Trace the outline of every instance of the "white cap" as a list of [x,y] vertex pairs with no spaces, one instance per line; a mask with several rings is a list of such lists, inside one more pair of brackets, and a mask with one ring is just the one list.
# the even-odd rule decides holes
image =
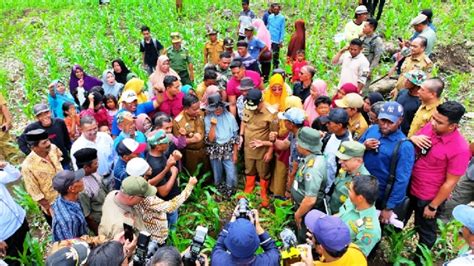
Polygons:
[[355,13],[355,14],[360,15],[358,14],[363,14],[368,13],[367,7],[364,5],[360,5],[356,8]]
[[137,157],[132,159],[127,163],[126,168],[126,173],[131,176],[139,176],[143,177],[150,167],[146,160],[140,157]]
[[136,100],[138,99],[137,96],[137,95],[134,91],[130,90],[123,92],[122,98],[122,102],[123,101],[127,103],[131,103]]
[[428,19],[428,17],[427,16],[423,14],[419,14],[419,15],[415,17],[415,18],[411,20],[410,25],[410,26],[414,26],[422,23]]

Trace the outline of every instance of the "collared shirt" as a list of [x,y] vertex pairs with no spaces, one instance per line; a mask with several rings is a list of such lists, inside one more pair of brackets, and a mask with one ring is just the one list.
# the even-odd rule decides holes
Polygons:
[[429,26],[418,35],[426,38],[427,40],[427,44],[425,50],[425,54],[428,56],[430,56],[432,52],[437,39],[436,34],[436,32]]
[[365,167],[363,163],[354,173],[350,173],[342,169],[339,170],[339,173],[335,180],[335,188],[331,196],[329,204],[331,209],[331,213],[334,214],[338,212],[340,207],[342,206],[349,197],[349,188],[354,176],[366,175],[370,175],[369,171]]
[[314,261],[314,266],[367,266],[367,260],[364,254],[358,246],[352,243],[351,243],[348,248],[346,252],[339,258],[334,261],[328,262],[324,262],[325,258],[322,255],[318,261]]
[[355,116],[350,118],[348,128],[349,130],[352,134],[354,140],[358,140],[368,128],[368,125],[365,119],[361,113],[360,112],[355,115]]
[[52,206],[53,212],[54,212],[52,224],[53,237],[53,241],[58,241],[70,239],[79,237],[87,234],[87,223],[83,214],[80,203],[77,201],[75,202],[64,199],[62,196],[58,196],[58,197]]
[[415,134],[422,128],[430,121],[433,114],[436,110],[436,107],[441,103],[439,99],[437,101],[431,104],[427,105],[423,103],[420,106],[416,112],[412,121],[409,132],[408,133],[408,137],[410,137]]
[[410,126],[418,109],[419,108],[421,103],[419,98],[418,96],[414,96],[409,93],[408,89],[402,89],[398,94],[396,100],[399,104],[403,106],[403,110],[404,116],[402,122],[400,126],[403,133],[407,135],[408,135],[410,128]]
[[43,199],[47,200],[49,204],[52,204],[58,195],[57,191],[53,189],[52,184],[53,177],[59,172],[63,170],[60,160],[62,155],[61,151],[53,144],[51,144],[51,148],[48,155],[49,161],[39,156],[33,151],[26,157],[22,164],[21,171],[27,192],[29,193],[34,201],[39,201]]
[[254,37],[250,40],[246,39],[248,43],[248,51],[252,58],[256,60],[260,59],[258,58],[261,51],[266,46],[265,43],[256,37]]
[[184,202],[190,195],[194,186],[189,184],[187,184],[185,189],[178,195],[169,201],[165,201],[155,196],[151,197],[147,197],[142,201],[138,204],[133,207],[136,211],[142,215],[142,217],[146,231],[150,233],[152,239],[157,241],[160,244],[165,244],[166,240],[168,236],[168,223],[166,214],[176,211]]
[[365,36],[361,38],[362,41],[363,53],[366,57],[370,64],[370,68],[371,70],[378,66],[380,58],[384,51],[384,48],[382,38],[378,35],[374,33],[370,36]]
[[233,256],[227,248],[225,244],[225,240],[228,235],[228,229],[231,223],[228,223],[223,230],[219,233],[218,238],[214,247],[212,251],[211,257],[212,265],[250,265],[254,266],[259,265],[279,265],[280,261],[280,252],[276,245],[274,241],[266,231],[258,236],[260,241],[260,245],[264,252],[260,254],[252,256],[248,259],[240,259]]
[[217,40],[217,41],[213,43],[209,41],[205,43],[204,52],[204,58],[208,60],[206,61],[215,65],[218,64],[219,60],[220,53],[224,51],[224,47],[223,42],[222,40]]
[[0,172],[0,237],[0,241],[4,241],[14,234],[21,226],[25,218],[26,214],[25,210],[13,200],[6,186],[8,184],[14,182],[20,178],[21,174],[16,168],[9,164],[7,164]]
[[[228,96],[234,96],[238,97],[241,95],[241,91],[237,88],[240,86],[240,81],[232,77],[227,83],[227,87],[226,91]],[[255,87],[255,88],[259,88],[262,81],[261,82],[261,77],[259,73],[254,71],[249,70],[245,70],[245,72],[244,77],[248,77],[251,78],[254,83]]]
[[105,198],[107,195],[106,188],[102,182],[102,178],[96,174],[92,174],[83,178],[84,186],[85,187],[84,191],[80,193],[79,198],[83,213],[85,217],[89,216],[98,224],[100,223],[102,214],[102,208]]
[[[154,105],[152,101],[148,101],[137,105],[137,108],[135,112],[132,112],[133,115],[138,116],[138,115],[143,113],[147,114],[153,112],[155,109]],[[117,115],[122,112],[128,110],[121,108],[115,115],[112,122],[112,127],[111,131],[112,135],[117,136],[118,136],[121,131],[118,127],[117,119]]]
[[311,155],[306,156],[300,164],[296,173],[294,181],[292,185],[291,191],[292,197],[297,205],[300,205],[305,197],[313,197],[319,199],[316,201],[317,209],[321,210],[323,205],[322,200],[324,196],[324,191],[326,184],[327,174],[325,157],[322,155],[309,154]]
[[71,150],[71,156],[74,170],[78,169],[74,155],[74,153],[81,149],[86,148],[93,148],[97,150],[98,160],[98,168],[97,173],[102,176],[109,175],[112,171],[112,169],[116,154],[114,148],[113,144],[113,140],[110,135],[104,132],[97,132],[97,135],[95,141],[91,141],[87,139],[82,134],[73,144]]
[[194,119],[188,116],[184,109],[173,121],[173,133],[175,136],[179,136],[179,129],[183,127],[186,131],[186,136],[190,138],[194,134],[198,133],[202,136],[202,140],[197,143],[189,144],[184,148],[194,150],[203,149],[205,145],[204,142],[204,131],[205,133],[204,124],[204,117],[200,114]]
[[104,235],[107,239],[112,239],[119,233],[123,232],[123,223],[126,223],[141,231],[145,229],[143,222],[142,217],[135,209],[129,206],[122,204],[116,200],[116,196],[119,191],[115,190],[109,193],[106,197],[102,209],[102,214],[101,221],[99,227],[99,235]]
[[338,215],[345,224],[349,227],[351,236],[352,242],[358,246],[367,257],[375,245],[380,241],[381,237],[381,229],[380,224],[378,220],[378,216],[374,205],[366,209],[360,211],[356,209],[355,205],[349,200],[348,200],[340,207]]
[[251,111],[245,108],[243,115],[242,122],[245,123],[244,138],[244,153],[246,158],[253,159],[261,160],[266,152],[268,151],[268,147],[263,146],[255,149],[250,146],[250,142],[255,139],[260,140],[269,140],[269,135],[271,131],[278,132],[278,120],[276,116],[276,112],[272,110],[269,106],[265,106],[260,110]]
[[341,64],[341,73],[338,88],[340,88],[343,84],[348,83],[353,83],[356,87],[360,83],[365,84],[367,80],[368,75],[370,71],[370,64],[366,57],[365,57],[363,53],[359,53],[356,57],[352,57],[350,53],[347,50],[339,59],[338,64]]
[[244,56],[243,57],[241,56],[236,52],[234,57],[235,59],[239,59],[242,63],[242,64],[245,68],[247,70],[253,71],[258,73],[261,74],[261,73],[258,61],[248,53]]
[[323,152],[326,157],[327,163],[327,181],[326,192],[328,192],[335,179],[337,172],[338,165],[337,163],[337,159],[335,155],[336,151],[338,151],[340,146],[343,141],[349,141],[353,140],[352,136],[349,130],[347,130],[344,135],[340,136],[336,136],[335,134],[331,134],[325,147]]
[[404,84],[406,80],[405,76],[403,74],[416,69],[424,71],[425,73],[430,74],[433,63],[425,53],[423,53],[415,57],[413,56],[407,56],[401,67],[401,73],[399,77],[395,86],[395,88],[399,90],[403,88],[404,88]]
[[420,155],[414,165],[412,173],[412,177],[410,190],[411,194],[423,200],[431,200],[435,197],[439,190],[446,180],[447,174],[458,176],[462,176],[466,171],[471,154],[469,148],[469,144],[457,129],[450,133],[441,136],[436,134],[433,130],[431,124],[427,124],[415,135],[425,135],[429,137],[431,142],[431,147],[426,155]]
[[352,40],[359,37],[363,32],[364,23],[362,23],[359,25],[358,25],[353,22],[355,21],[351,19],[345,26],[344,29],[344,35],[346,40],[350,42]]
[[187,49],[183,47],[177,50],[172,47],[174,46],[172,46],[167,49],[167,55],[170,60],[170,67],[178,73],[185,71],[188,71],[188,65],[192,63],[192,59]]
[[[377,177],[379,184],[379,195],[378,200],[383,200],[390,171],[390,166],[393,153],[396,143],[407,138],[400,129],[386,136],[383,136],[378,125],[374,125],[369,128],[359,140],[360,143],[364,143],[368,139],[372,138],[378,140],[380,143],[378,150],[367,150],[364,155],[364,162],[367,169],[373,176]],[[411,174],[415,158],[414,148],[411,142],[405,140],[400,146],[399,151],[397,155],[398,159],[395,171],[395,176],[391,194],[390,194],[386,204],[387,208],[392,209],[401,203],[405,197]]]
[[285,30],[285,19],[283,15],[282,14],[274,15],[276,14],[271,14],[268,18],[268,22],[267,27],[270,33],[271,41],[273,43],[279,44],[283,42],[284,38]]

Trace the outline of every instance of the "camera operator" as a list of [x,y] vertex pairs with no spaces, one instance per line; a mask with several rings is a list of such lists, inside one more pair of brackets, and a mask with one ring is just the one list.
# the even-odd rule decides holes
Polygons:
[[113,266],[126,266],[130,264],[131,258],[135,251],[137,243],[137,237],[134,237],[132,241],[130,241],[124,237],[123,233],[115,237],[115,239],[104,243],[98,246],[92,250],[88,257],[86,265],[91,266],[100,266],[104,265]]
[[[302,263],[292,264],[296,266],[318,265],[347,266],[355,265],[360,266],[366,266],[367,262],[363,253],[357,245],[351,243],[351,238],[348,226],[337,216],[329,216],[317,210],[311,210],[305,217],[305,224],[308,229],[307,236],[307,242],[311,245],[305,245],[307,248],[306,252],[302,252]],[[319,260],[313,262],[312,251],[312,247],[320,256]]]
[[[158,248],[154,255],[153,256],[149,264],[149,266],[181,266],[183,265],[182,258],[183,254],[187,252],[188,252],[189,248],[181,254],[179,252],[175,247],[171,246],[164,246],[159,248]],[[196,265],[205,266],[209,266],[207,258],[203,252],[199,255],[204,257],[205,263],[203,264],[200,263],[199,260],[196,260]]]
[[[238,206],[230,221],[220,233],[211,255],[211,265],[255,265],[279,265],[280,258],[280,254],[274,242],[268,233],[260,226],[258,214],[257,210],[250,211],[246,218],[237,218],[239,215],[237,211]],[[260,244],[265,252],[255,256],[255,252],[258,248]]]

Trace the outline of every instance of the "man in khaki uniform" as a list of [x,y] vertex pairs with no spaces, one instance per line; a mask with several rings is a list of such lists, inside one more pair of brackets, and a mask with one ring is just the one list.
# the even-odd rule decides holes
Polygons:
[[194,95],[186,95],[183,99],[183,111],[177,115],[173,121],[173,135],[177,136],[182,135],[186,135],[186,146],[183,151],[183,165],[192,175],[197,168],[198,164],[203,163],[203,167],[200,173],[205,173],[210,170],[210,166],[209,159],[205,151],[204,134],[204,120],[200,110],[200,103],[198,98]]
[[[395,85],[395,89],[390,92],[392,99],[395,99],[399,90],[404,88],[404,84],[406,79],[404,74],[416,69],[424,71],[429,77],[433,63],[425,53],[425,50],[427,42],[426,38],[419,36],[412,41],[410,45],[410,49],[411,55],[407,56],[401,67],[401,72],[399,78],[393,86],[394,80],[387,78],[378,82],[370,87],[370,91],[378,91],[382,93],[390,91]],[[390,77],[394,73],[396,69],[396,64],[390,71],[388,75]]]
[[367,129],[368,125],[365,119],[360,112],[360,110],[364,103],[363,97],[356,93],[349,93],[341,99],[335,101],[337,107],[343,108],[347,113],[349,117],[349,123],[348,128],[351,133],[354,140],[358,140]]
[[10,137],[9,131],[12,127],[12,121],[10,113],[8,108],[7,103],[2,95],[0,95],[0,159],[10,161],[12,157],[18,154],[18,149],[16,149],[11,140],[11,135]]
[[262,204],[263,207],[268,207],[270,201],[267,194],[270,178],[270,170],[269,163],[273,156],[273,146],[267,146],[253,147],[249,144],[254,140],[269,141],[270,132],[278,131],[278,120],[275,112],[272,112],[264,103],[262,93],[259,89],[251,89],[247,94],[241,128],[240,135],[244,140],[244,155],[246,180],[244,193],[252,193],[255,186],[256,174],[260,177]]
[[421,105],[418,109],[415,114],[408,133],[407,137],[411,137],[427,123],[431,120],[432,115],[436,109],[436,108],[441,102],[441,95],[443,91],[444,87],[444,83],[441,79],[437,78],[432,78],[426,80],[422,83],[418,92],[418,96],[421,102]]
[[334,191],[333,191],[329,202],[331,213],[337,213],[341,207],[349,197],[349,191],[350,185],[354,176],[367,175],[371,175],[364,165],[363,158],[365,150],[365,146],[357,141],[343,141],[339,150],[335,154],[339,160],[341,167],[334,183]]
[[220,59],[220,55],[224,50],[224,45],[222,40],[218,40],[217,37],[218,32],[213,29],[209,29],[211,30],[208,30],[207,35],[209,38],[209,42],[208,40],[205,44],[204,51],[204,64],[210,63],[214,65],[218,64]]

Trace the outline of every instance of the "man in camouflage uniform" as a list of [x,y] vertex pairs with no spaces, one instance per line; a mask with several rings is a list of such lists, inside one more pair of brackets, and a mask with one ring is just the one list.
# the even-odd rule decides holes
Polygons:
[[171,35],[172,46],[167,48],[165,52],[170,60],[170,67],[177,72],[181,79],[182,85],[192,85],[194,80],[194,70],[191,56],[190,56],[189,52],[186,48],[182,47],[182,38],[178,32],[172,32]]
[[370,66],[369,67],[370,71],[367,80],[365,88],[367,90],[371,82],[371,77],[374,70],[379,64],[380,59],[384,51],[384,48],[382,38],[374,31],[377,29],[378,23],[374,18],[368,18],[363,28],[363,36],[361,37],[363,50],[362,52],[366,57],[369,62]]
[[311,209],[315,208],[325,212],[324,203],[324,190],[326,186],[327,174],[326,165],[326,161],[321,151],[322,144],[320,138],[320,134],[317,130],[307,127],[303,127],[298,131],[297,138],[297,149],[298,153],[304,156],[303,160],[299,165],[291,190],[292,198],[295,204],[295,219],[297,227],[297,235],[299,243],[305,243],[307,228],[303,222],[305,216]]
[[335,154],[341,164],[341,168],[338,175],[335,180],[334,185],[334,190],[332,193],[329,204],[330,204],[331,213],[337,213],[346,200],[349,196],[349,188],[354,176],[366,175],[370,175],[369,171],[365,168],[363,160],[365,149],[364,145],[356,141],[344,141],[339,149]]
[[352,242],[358,246],[367,257],[374,247],[381,238],[381,230],[376,209],[374,204],[378,194],[378,182],[376,177],[365,175],[353,176],[353,180],[349,188],[349,196],[350,200],[346,200],[344,204],[340,207],[338,215],[350,229],[350,231]]

